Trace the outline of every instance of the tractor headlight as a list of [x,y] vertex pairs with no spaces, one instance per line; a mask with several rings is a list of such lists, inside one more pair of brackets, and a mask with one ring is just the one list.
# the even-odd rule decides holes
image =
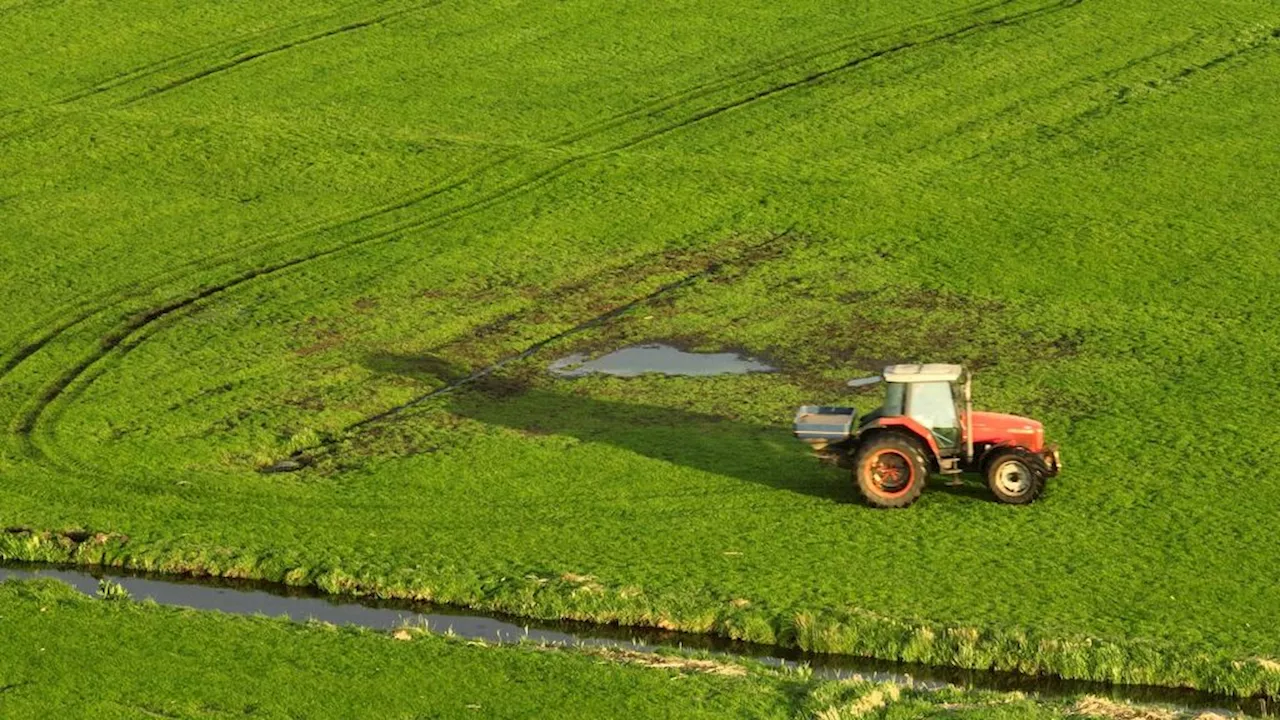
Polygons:
[[1055,445],[1047,448],[1040,452],[1040,456],[1050,476],[1056,476],[1061,471],[1062,463],[1059,448]]

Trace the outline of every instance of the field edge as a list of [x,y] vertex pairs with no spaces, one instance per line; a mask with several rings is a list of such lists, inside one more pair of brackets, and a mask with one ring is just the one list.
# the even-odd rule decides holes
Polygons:
[[1107,639],[1082,635],[1056,636],[1023,628],[955,626],[918,619],[894,617],[854,607],[774,609],[756,606],[744,599],[715,600],[651,596],[635,586],[607,588],[592,577],[567,573],[551,576],[532,573],[494,578],[421,576],[391,580],[335,567],[279,567],[255,557],[228,552],[216,558],[196,549],[148,546],[121,535],[77,529],[40,531],[25,527],[9,527],[0,532],[0,561],[70,564],[187,576],[251,580],[312,589],[338,596],[416,601],[540,620],[567,620],[608,625],[693,633],[810,652],[983,671],[999,671],[1066,679],[1196,690],[1236,697],[1280,698],[1280,659],[1259,656],[1236,657],[1149,639]]

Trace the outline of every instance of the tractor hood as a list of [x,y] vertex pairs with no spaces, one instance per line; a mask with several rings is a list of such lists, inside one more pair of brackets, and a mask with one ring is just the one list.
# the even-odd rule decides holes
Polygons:
[[1008,444],[1022,446],[1033,452],[1038,452],[1044,448],[1044,432],[1042,423],[1032,419],[1015,415],[991,412],[975,411],[972,415],[972,438],[974,443]]

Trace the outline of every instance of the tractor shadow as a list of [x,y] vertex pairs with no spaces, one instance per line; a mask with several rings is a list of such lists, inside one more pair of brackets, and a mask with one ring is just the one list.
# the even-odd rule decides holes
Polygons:
[[380,352],[366,355],[363,359],[363,365],[370,370],[382,376],[393,375],[423,380],[440,381],[447,383],[453,382],[468,375],[469,371],[461,365],[439,356],[420,354],[407,354]]
[[[764,426],[708,413],[551,392],[539,389],[491,388],[487,391],[460,392],[449,399],[449,412],[530,436],[551,435],[574,437],[582,442],[603,443],[657,460],[835,502],[864,505],[846,470],[819,463],[802,443],[792,437],[788,421]],[[934,478],[925,491],[991,501],[985,489],[969,482],[951,487]]]

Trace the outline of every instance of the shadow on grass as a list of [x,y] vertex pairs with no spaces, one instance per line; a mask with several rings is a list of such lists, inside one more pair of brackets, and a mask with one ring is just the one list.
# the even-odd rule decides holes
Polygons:
[[465,392],[450,398],[449,411],[488,424],[506,427],[523,434],[571,436],[583,442],[604,443],[651,458],[695,469],[839,502],[854,502],[858,496],[844,473],[820,466],[803,445],[795,440],[786,427],[754,424],[705,413],[532,389],[503,396],[485,392]]
[[[448,397],[447,409],[450,413],[531,436],[550,435],[572,437],[584,442],[603,443],[654,459],[702,471],[835,502],[862,504],[848,471],[822,464],[791,434],[789,417],[772,424],[759,424],[704,412],[596,398],[570,391],[553,392],[540,388],[530,388],[520,381],[491,375]],[[377,372],[452,382],[469,374],[467,370],[439,357],[383,354],[366,358],[366,366]],[[925,491],[990,502],[988,489],[972,481],[950,486],[935,476]]]
[[380,352],[369,354],[363,358],[363,364],[370,370],[381,375],[397,375],[422,380],[438,380],[447,383],[455,382],[469,374],[465,367],[441,357],[423,354],[408,354]]
[[[528,389],[504,396],[472,391],[450,398],[449,411],[488,424],[506,427],[528,435],[566,435],[584,442],[605,443],[644,456],[703,471],[841,503],[861,503],[848,472],[820,464],[791,434],[789,424],[761,425],[700,412]],[[948,486],[936,479],[928,489],[969,498],[990,500],[984,489],[970,484]]]

